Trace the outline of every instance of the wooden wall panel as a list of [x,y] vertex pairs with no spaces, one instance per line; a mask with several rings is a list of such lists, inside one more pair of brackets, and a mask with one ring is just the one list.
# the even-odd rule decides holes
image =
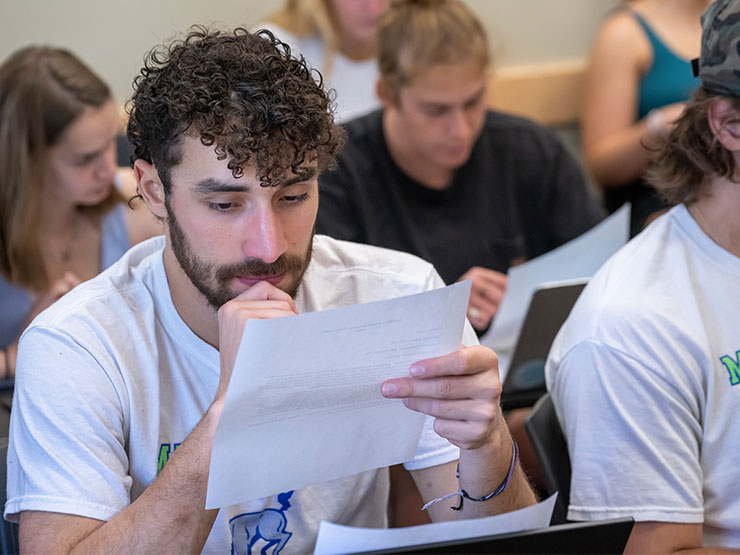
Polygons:
[[574,123],[580,120],[585,61],[570,61],[532,66],[523,66],[497,69],[491,79],[488,92],[488,102],[492,108],[525,116],[545,125],[554,125]]

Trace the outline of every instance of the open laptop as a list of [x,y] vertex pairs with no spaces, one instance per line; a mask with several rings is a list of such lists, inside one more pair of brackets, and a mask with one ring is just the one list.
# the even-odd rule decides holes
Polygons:
[[587,278],[542,284],[533,294],[503,384],[501,404],[503,410],[532,406],[541,395],[546,391],[544,371],[545,362],[552,343],[559,330],[588,280]]
[[567,523],[534,530],[473,538],[459,539],[398,548],[360,552],[365,555],[375,554],[396,553],[454,554],[462,553],[473,554],[505,553],[510,554],[606,554],[623,553],[626,544],[635,521],[630,517],[597,521]]

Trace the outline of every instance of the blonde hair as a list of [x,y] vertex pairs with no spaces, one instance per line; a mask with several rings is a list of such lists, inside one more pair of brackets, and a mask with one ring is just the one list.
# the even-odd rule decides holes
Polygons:
[[[42,291],[48,288],[49,282],[38,232],[42,202],[44,171],[49,147],[54,146],[62,134],[82,113],[86,107],[99,107],[112,98],[108,86],[69,51],[46,46],[30,46],[14,52],[0,67],[0,188],[0,272],[10,282],[34,291]],[[107,200],[91,210],[100,214],[121,199],[115,188]]]
[[324,58],[320,70],[327,81],[332,70],[334,57],[339,49],[339,38],[333,24],[328,0],[286,0],[282,9],[270,15],[266,21],[276,24],[299,38],[303,38],[318,35],[321,39],[325,46]]
[[470,10],[460,0],[396,0],[382,17],[378,31],[378,60],[380,75],[394,91],[407,84],[422,71],[432,65],[457,63],[467,61],[477,62],[483,70],[488,67],[491,59],[488,42],[484,28]]

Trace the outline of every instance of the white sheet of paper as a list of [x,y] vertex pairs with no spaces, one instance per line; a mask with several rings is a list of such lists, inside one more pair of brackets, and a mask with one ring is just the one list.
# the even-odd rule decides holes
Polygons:
[[319,530],[314,555],[336,555],[366,551],[411,546],[429,543],[510,533],[548,527],[557,497],[555,493],[547,499],[533,506],[491,517],[428,524],[402,528],[380,529],[360,528],[334,524],[322,521]]
[[380,394],[381,383],[388,378],[407,376],[412,362],[453,352],[460,348],[470,288],[470,280],[428,292],[382,301],[276,319],[247,321],[212,449],[206,508],[226,506],[413,459],[426,416],[406,408],[400,400],[387,400]]
[[534,290],[543,283],[581,278],[590,278],[603,263],[629,240],[630,205],[626,204],[614,213],[585,233],[549,252],[509,269],[507,288],[490,329],[480,340],[481,344],[489,347],[496,351],[499,356],[499,370],[501,381],[504,379],[508,364],[508,359],[518,339],[522,324]]

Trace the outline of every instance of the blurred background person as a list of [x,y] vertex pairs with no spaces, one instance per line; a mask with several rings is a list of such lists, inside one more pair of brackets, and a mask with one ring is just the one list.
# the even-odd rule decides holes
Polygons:
[[69,51],[46,46],[30,46],[14,52],[0,67],[0,200],[0,379],[13,378],[18,337],[27,324],[40,312],[81,281],[91,278],[118,259],[132,244],[161,232],[159,225],[145,208],[130,210],[124,201],[136,194],[132,170],[116,168],[115,159],[115,138],[121,127],[119,113],[108,86]]
[[335,114],[337,121],[345,121],[368,112],[378,107],[379,102],[374,89],[378,75],[376,57],[376,31],[379,19],[388,6],[390,0],[286,0],[284,7],[270,16],[265,23],[259,24],[256,28],[266,28],[306,58],[310,66],[321,71],[326,89],[333,88],[336,92],[337,110]]
[[342,239],[409,252],[432,263],[446,283],[472,279],[468,318],[480,334],[488,328],[505,293],[508,267],[544,253],[584,233],[603,218],[603,209],[587,189],[580,166],[553,132],[529,120],[487,109],[487,89],[491,59],[486,31],[466,4],[455,0],[397,0],[380,20],[378,49],[380,76],[377,87],[383,108],[346,123],[347,141],[339,155],[337,169],[320,175],[321,195],[317,225],[318,232]]
[[700,83],[691,70],[690,60],[698,56],[701,36],[700,15],[709,2],[705,0],[635,0],[614,13],[603,23],[594,44],[587,69],[582,126],[584,157],[592,176],[602,189],[607,210],[611,213],[628,200],[632,204],[631,235],[637,234],[648,221],[668,206],[642,178],[653,157],[655,148],[670,131],[683,109],[684,103]]

